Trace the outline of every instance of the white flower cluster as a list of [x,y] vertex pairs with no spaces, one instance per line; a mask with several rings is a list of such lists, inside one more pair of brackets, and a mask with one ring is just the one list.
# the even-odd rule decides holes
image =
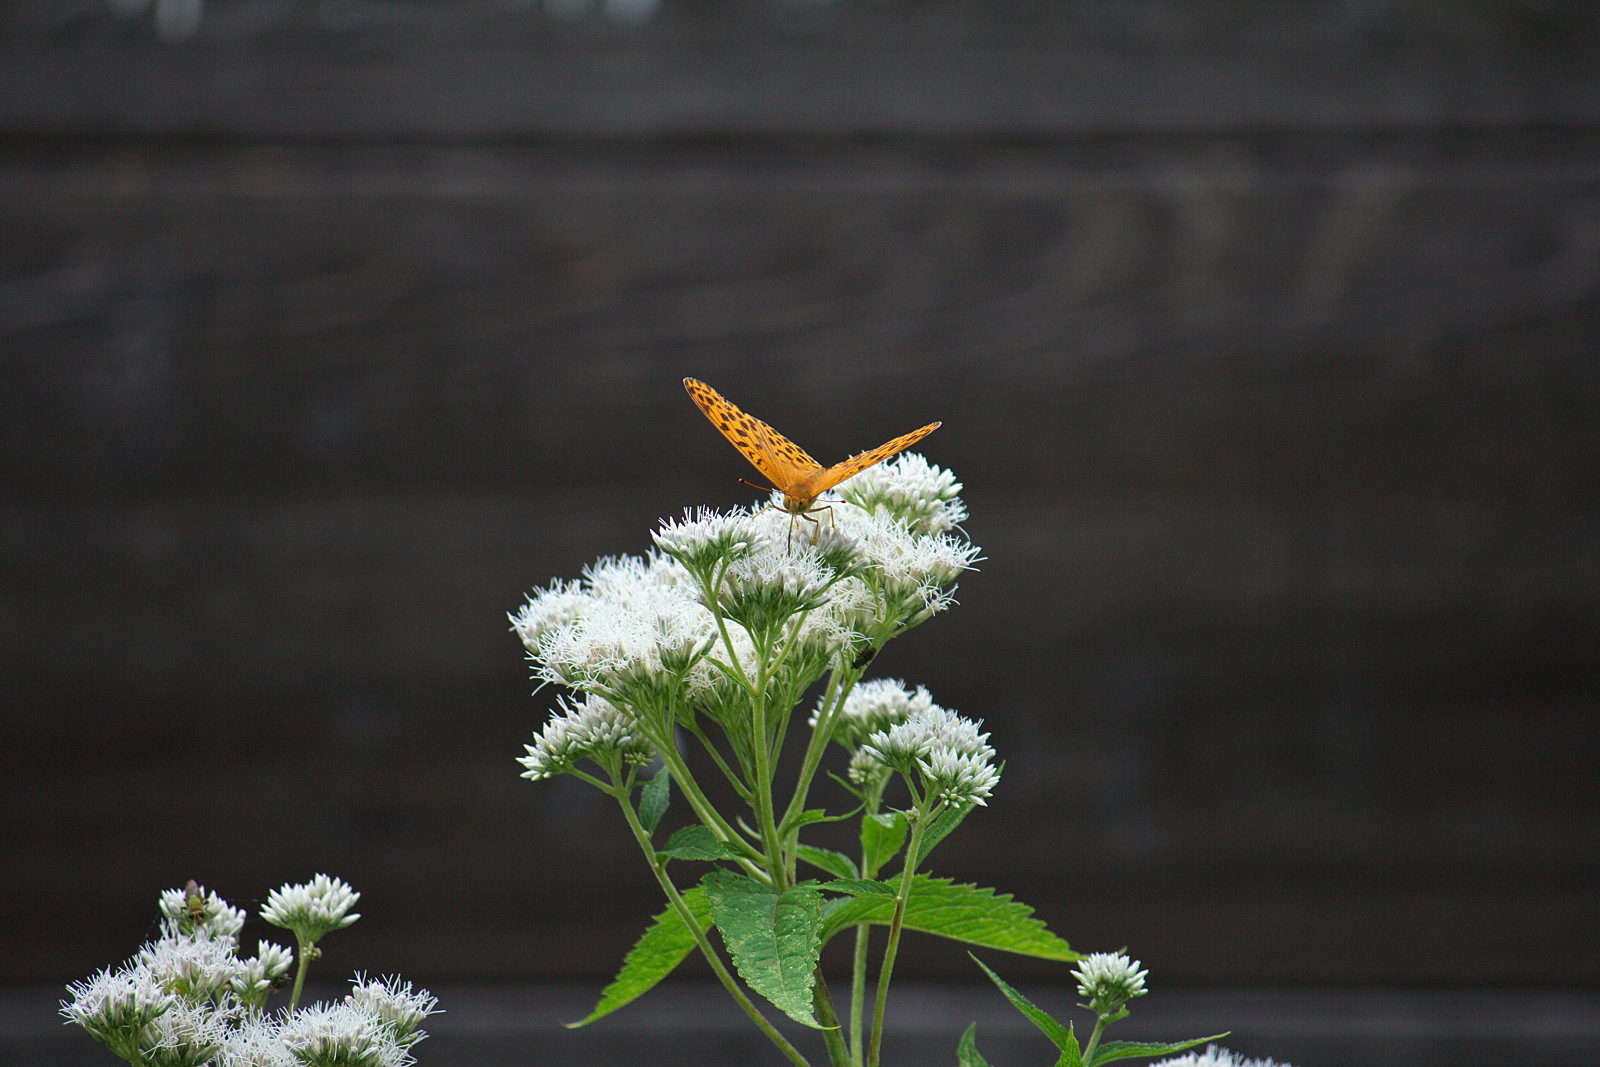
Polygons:
[[161,985],[187,1002],[196,1003],[215,999],[231,988],[242,969],[231,941],[191,939],[179,936],[166,936],[143,947],[136,958],[137,966],[154,977]]
[[1247,1059],[1226,1049],[1211,1044],[1203,1052],[1195,1053],[1191,1052],[1160,1061],[1153,1067],[1292,1067],[1292,1065],[1269,1059]]
[[318,1004],[297,1012],[283,1022],[278,1031],[278,1040],[289,1050],[295,1063],[311,1067],[402,1067],[414,1061],[380,1017],[347,1001],[336,1004]]
[[839,491],[845,499],[869,512],[885,511],[897,517],[917,534],[940,534],[949,532],[966,519],[967,511],[959,496],[962,486],[949,471],[931,464],[921,454],[903,453],[880,465],[869,468],[841,485]]
[[999,779],[999,771],[993,766],[995,751],[987,742],[989,734],[979,732],[980,723],[931,703],[928,707],[917,709],[902,722],[872,734],[859,750],[862,757],[905,775],[918,774],[927,793],[952,806],[971,804],[983,805]]
[[1148,971],[1140,969],[1139,961],[1130,959],[1124,952],[1112,953],[1093,953],[1081,960],[1073,972],[1078,981],[1079,994],[1089,999],[1088,1007],[1099,1015],[1116,1014],[1128,1000],[1146,994],[1145,981]]
[[563,696],[560,710],[534,738],[533,743],[525,746],[526,755],[517,759],[526,769],[522,776],[534,780],[548,779],[569,771],[581,759],[589,758],[603,764],[615,754],[627,762],[642,766],[654,758],[653,750],[647,741],[637,736],[630,719],[608,701],[598,696],[586,695],[576,703]]
[[301,945],[313,945],[329,932],[347,927],[359,919],[361,914],[349,912],[361,895],[341,880],[318,873],[309,883],[285,886],[270,892],[267,903],[260,912],[262,918],[273,925],[293,931]]
[[210,892],[192,880],[182,889],[171,889],[163,891],[158,905],[164,928],[170,935],[206,939],[226,940],[236,946],[238,934],[245,920],[245,911],[231,906],[214,892]]
[[294,955],[290,950],[271,942],[261,940],[258,944],[258,955],[251,959],[240,961],[239,969],[230,982],[231,990],[246,1005],[257,1010],[263,1008],[272,991],[279,986],[294,962]]
[[[262,941],[257,958],[242,961],[234,954],[243,913],[191,883],[184,889],[162,893],[163,937],[147,945],[120,970],[106,970],[68,988],[71,999],[62,1003],[61,1012],[126,1061],[146,1067],[404,1067],[414,1061],[408,1049],[426,1036],[419,1023],[437,1008],[433,996],[393,977],[371,982],[358,975],[345,1002],[268,1015],[264,1010],[267,998],[295,959],[287,949]],[[309,884],[283,887],[271,894],[268,907],[288,926],[332,929],[356,920],[348,911],[359,895],[342,882],[320,875]]]
[[527,748],[526,777],[538,779],[569,771],[578,759],[632,758],[648,751],[644,738],[666,744],[674,716],[702,712],[722,722],[749,707],[749,692],[764,681],[776,702],[799,696],[831,667],[852,664],[890,638],[952,605],[954,582],[979,558],[976,547],[950,531],[964,514],[954,476],[919,457],[902,456],[847,481],[839,490],[861,502],[825,505],[817,515],[799,519],[775,507],[718,512],[702,508],[661,524],[654,534],[655,550],[645,556],[605,558],[586,569],[580,580],[557,582],[533,594],[510,621],[529,653],[537,680],[578,690],[590,699],[562,706]]
[[427,1016],[437,1011],[437,998],[425,990],[419,990],[395,976],[369,981],[358,974],[352,992],[347,998],[348,1004],[383,1021],[398,1044],[408,1048],[428,1036],[419,1026]]
[[[837,714],[835,736],[846,745],[857,745],[874,733],[904,722],[913,714],[930,710],[934,705],[927,689],[919,685],[913,693],[899,679],[873,679],[858,683],[845,698]],[[819,712],[813,714],[810,725],[817,725]]]

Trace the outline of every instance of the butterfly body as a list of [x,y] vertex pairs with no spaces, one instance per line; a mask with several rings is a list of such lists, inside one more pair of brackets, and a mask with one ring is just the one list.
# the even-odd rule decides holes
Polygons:
[[935,422],[895,438],[876,448],[851,457],[831,467],[824,467],[793,442],[764,422],[747,414],[704,383],[692,378],[684,378],[684,385],[691,398],[712,423],[783,495],[781,509],[799,517],[817,510],[816,501],[821,495],[841,482],[911,446],[941,425]]

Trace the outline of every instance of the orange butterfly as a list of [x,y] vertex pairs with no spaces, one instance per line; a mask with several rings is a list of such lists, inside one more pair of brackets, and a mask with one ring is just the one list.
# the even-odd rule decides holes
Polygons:
[[851,457],[826,469],[803,450],[767,424],[745,413],[703,382],[685,377],[684,385],[691,398],[714,425],[783,495],[782,509],[793,515],[808,518],[821,494],[845,480],[909,447],[939,427],[941,423],[935,422],[893,439],[874,449]]

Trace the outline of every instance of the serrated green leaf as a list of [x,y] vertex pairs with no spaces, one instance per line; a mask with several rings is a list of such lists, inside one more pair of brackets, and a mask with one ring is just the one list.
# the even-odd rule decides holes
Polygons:
[[958,1067],[991,1067],[988,1063],[976,1049],[975,1040],[976,1023],[972,1023],[963,1033],[958,1048]]
[[[1014,901],[1011,895],[967,884],[955,884],[949,879],[916,875],[903,919],[904,927],[973,944],[1041,958],[1070,962],[1083,958],[1071,950],[1067,942],[1048,930],[1042,921],[1032,918],[1033,908]],[[894,899],[878,896],[862,896],[839,901],[827,910],[822,933],[824,944],[843,929],[863,923],[886,925],[893,919]]]
[[1013,1005],[1042,1031],[1062,1053],[1057,1067],[1081,1067],[1081,1052],[1070,1023],[1064,1026],[1003,980],[977,957],[969,953],[972,959],[978,964]]
[[711,830],[702,825],[691,825],[674,832],[660,851],[657,856],[672,859],[703,861],[713,861],[727,859],[737,859],[738,855],[714,835]]
[[920,841],[919,852],[913,868],[920,868],[927,857],[938,844],[961,824],[968,815],[975,809],[976,804],[969,804],[947,809],[937,817],[931,825],[924,830]]
[[638,812],[640,821],[647,834],[652,836],[670,804],[670,772],[663,766],[641,789]]
[[847,855],[831,850],[804,845],[799,845],[796,849],[796,857],[839,878],[858,878],[860,873],[854,861]]
[[854,896],[883,896],[894,897],[898,891],[894,885],[881,881],[853,878],[835,880],[816,886],[821,890],[847,894]]
[[[603,990],[599,1002],[587,1017],[575,1023],[565,1024],[569,1029],[585,1026],[621,1008],[652,988],[673,971],[695,946],[693,934],[675,911],[671,906],[657,917],[628,954],[616,978]],[[711,925],[711,908],[704,889],[696,887],[682,892],[682,899],[703,929]]]
[[1204,1043],[1215,1041],[1227,1036],[1230,1031],[1215,1035],[1172,1043],[1110,1041],[1098,1047],[1089,1067],[1127,1058],[1159,1056],[1180,1052]]
[[896,855],[903,846],[908,832],[908,825],[904,815],[898,812],[868,814],[862,819],[861,836],[866,871],[876,873]]
[[752,879],[726,870],[717,870],[702,879],[713,918],[740,975],[748,985],[797,1022],[822,1030],[812,1013],[812,986],[821,946],[820,935],[822,896],[814,886],[793,886],[780,895]]

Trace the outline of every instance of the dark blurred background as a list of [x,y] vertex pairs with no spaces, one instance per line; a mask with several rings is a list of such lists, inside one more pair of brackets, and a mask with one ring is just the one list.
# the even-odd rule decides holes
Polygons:
[[[361,889],[364,920],[330,946],[330,976],[359,966],[431,982],[603,980],[657,908],[655,889],[604,799],[574,782],[528,784],[513,761],[546,711],[504,617],[529,590],[604,554],[643,551],[658,516],[745,500],[748,468],[688,402],[678,380],[700,376],[828,461],[940,418],[922,451],[963,478],[985,563],[962,584],[961,607],[891,647],[878,666],[987,724],[1008,767],[994,802],[943,848],[940,872],[1014,892],[1081,950],[1128,948],[1170,986],[1593,988],[1600,976],[1600,35],[1596,5],[1558,0],[434,0],[13,0],[0,11],[0,661],[6,701],[0,981],[57,984],[126,957],[149,931],[156,893],[193,877],[241,904],[324,869]],[[902,973],[927,981],[977,978],[959,946],[917,940]],[[1062,967],[1009,958],[1016,980],[1063,982]]]

